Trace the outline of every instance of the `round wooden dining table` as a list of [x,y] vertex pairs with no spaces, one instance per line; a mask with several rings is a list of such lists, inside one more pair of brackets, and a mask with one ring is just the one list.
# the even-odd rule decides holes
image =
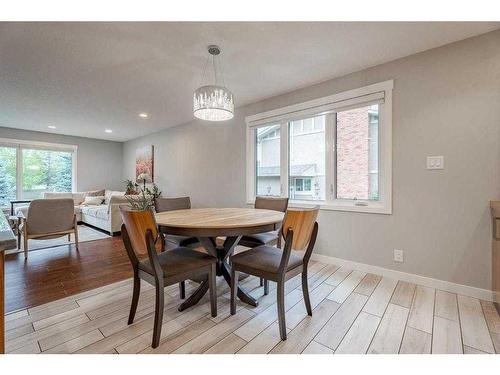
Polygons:
[[[231,267],[228,261],[242,236],[273,231],[278,229],[283,221],[284,213],[270,210],[249,208],[200,208],[198,209],[186,209],[157,213],[155,216],[157,224],[162,227],[167,234],[194,237],[198,238],[201,244],[209,254],[217,258],[217,275],[222,276],[229,285],[231,281]],[[208,279],[201,281],[200,285],[190,297],[178,307],[180,312],[198,303],[208,290]],[[257,306],[257,301],[242,288],[238,287],[237,295],[240,300],[253,306]],[[216,242],[217,237],[226,237],[221,245]]]

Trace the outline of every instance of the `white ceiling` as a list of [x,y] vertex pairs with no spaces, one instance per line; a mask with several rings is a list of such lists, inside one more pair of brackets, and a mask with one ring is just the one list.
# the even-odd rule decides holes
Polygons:
[[[192,120],[192,92],[200,83],[209,44],[218,44],[222,49],[226,84],[234,94],[237,107],[262,99],[442,45],[500,28],[500,23],[446,22],[428,23],[351,23],[329,22],[307,23],[278,22],[226,23],[219,22],[205,23],[10,23],[2,22],[0,26],[0,126],[120,141],[124,141]],[[139,112],[147,112],[151,117],[146,120],[138,118]],[[113,133],[105,134],[103,129],[112,129]],[[48,129],[48,125],[57,126],[55,130]]]

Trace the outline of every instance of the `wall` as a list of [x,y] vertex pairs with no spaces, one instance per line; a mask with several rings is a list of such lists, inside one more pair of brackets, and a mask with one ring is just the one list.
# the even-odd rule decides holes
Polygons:
[[[226,123],[214,124],[195,121],[129,142],[124,144],[124,176],[133,177],[135,148],[140,145],[155,144],[157,181],[167,196],[190,195],[195,206],[243,206],[245,202],[245,116],[390,79],[396,80],[393,98],[393,215],[385,215],[330,211],[322,211],[319,218],[320,230],[316,251],[322,254],[482,288],[490,288],[491,264],[491,224],[489,214],[489,199],[500,198],[500,30],[431,50],[239,108],[234,119]],[[441,171],[427,171],[425,165],[427,155],[444,155],[445,169]],[[405,250],[405,262],[401,264],[392,262],[394,248]]]
[[124,190],[124,186],[122,176],[122,155],[123,143],[119,142],[106,141],[87,138],[61,135],[9,128],[4,127],[0,127],[0,138],[9,138],[23,140],[78,145],[77,158],[77,191],[84,191],[105,188],[116,190]]

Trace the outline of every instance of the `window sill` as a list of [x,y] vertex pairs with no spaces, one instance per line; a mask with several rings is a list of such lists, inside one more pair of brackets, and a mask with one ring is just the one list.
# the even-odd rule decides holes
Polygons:
[[[321,210],[328,211],[340,211],[349,212],[368,213],[390,215],[392,214],[392,209],[381,204],[376,204],[372,203],[365,206],[358,206],[351,202],[337,203],[327,203],[323,201],[311,201],[289,200],[289,207],[304,208],[310,208],[319,205]],[[252,201],[247,201],[247,204],[253,206],[254,202]]]

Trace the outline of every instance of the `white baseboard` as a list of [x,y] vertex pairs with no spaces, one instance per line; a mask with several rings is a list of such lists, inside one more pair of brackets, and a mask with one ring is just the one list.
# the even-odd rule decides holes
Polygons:
[[367,272],[420,285],[434,288],[445,291],[489,301],[493,301],[493,291],[455,283],[423,276],[390,269],[352,261],[329,256],[313,253],[311,259],[328,264],[334,264],[340,266],[344,266],[351,269]]

